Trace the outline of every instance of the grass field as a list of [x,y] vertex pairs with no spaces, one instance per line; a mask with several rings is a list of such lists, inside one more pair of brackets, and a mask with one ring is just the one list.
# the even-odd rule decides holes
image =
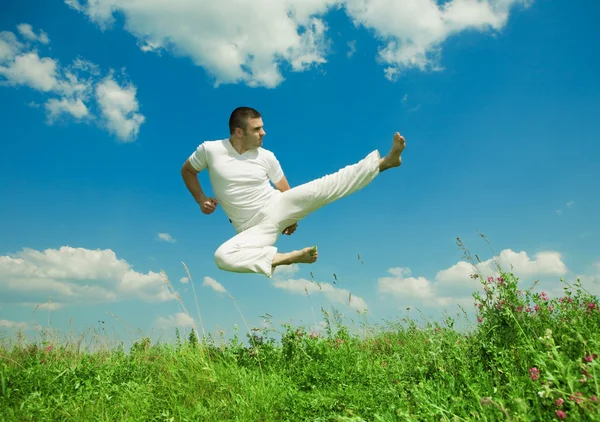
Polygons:
[[323,312],[327,324],[324,334],[317,334],[308,327],[288,327],[248,332],[244,343],[237,337],[220,346],[211,338],[200,339],[193,333],[172,344],[152,344],[142,337],[127,353],[121,348],[93,352],[82,351],[75,342],[42,341],[34,343],[13,342],[0,347],[0,421],[226,421],[497,421],[600,420],[599,388],[600,362],[600,312],[598,298],[582,290],[580,284],[565,285],[564,296],[551,298],[525,289],[512,274],[500,270],[494,278],[477,274],[483,289],[473,294],[476,307],[475,329],[467,331],[456,329],[454,319],[420,325],[409,318],[374,326],[364,326],[362,334],[352,335],[339,314]]

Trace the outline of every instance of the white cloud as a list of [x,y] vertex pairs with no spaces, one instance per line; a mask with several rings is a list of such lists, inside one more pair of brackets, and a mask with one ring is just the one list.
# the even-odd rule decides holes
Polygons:
[[189,315],[185,313],[180,312],[175,315],[171,315],[166,318],[162,317],[157,318],[156,323],[159,326],[163,328],[171,328],[175,327],[186,328],[192,328],[195,326],[194,321]]
[[436,288],[433,283],[424,277],[411,277],[411,270],[407,268],[392,268],[387,271],[393,276],[383,277],[378,279],[378,289],[380,293],[388,294],[397,299],[401,299],[403,306],[416,306],[422,304],[429,306],[445,306],[449,304],[453,301],[453,297],[442,296],[438,295]]
[[[477,273],[476,267],[465,261],[460,261],[454,265],[437,273],[433,281],[421,276],[417,277],[412,277],[410,269],[404,268],[392,268],[387,271],[392,275],[378,279],[378,292],[392,295],[403,306],[439,307],[454,304],[468,305],[473,303],[472,293],[482,287],[480,281],[470,276]],[[511,272],[522,281],[535,277],[552,276],[558,278],[567,274],[568,270],[559,252],[547,251],[536,253],[533,260],[523,251],[518,253],[506,248],[496,258],[497,262],[504,271]],[[477,268],[485,280],[488,276],[497,276],[494,257],[477,264]]]
[[273,276],[290,276],[298,272],[300,268],[298,264],[293,264],[289,265],[282,265],[275,267],[275,271],[273,272]]
[[61,98],[61,99],[52,98],[47,101],[45,105],[48,115],[48,119],[52,122],[56,120],[60,116],[64,114],[70,115],[77,119],[83,119],[89,115],[89,109],[80,98],[74,99]]
[[594,269],[594,273],[590,275],[580,275],[579,277],[583,288],[593,295],[600,297],[600,261],[593,265]]
[[328,47],[325,37],[327,27],[321,17],[338,0],[264,0],[246,1],[236,0],[211,2],[188,0],[133,0],[126,2],[115,0],[99,0],[85,1],[65,0],[68,5],[84,13],[102,28],[109,28],[114,22],[113,13],[122,13],[126,21],[125,28],[136,37],[143,51],[156,51],[167,50],[175,55],[191,58],[193,63],[204,68],[215,77],[215,84],[244,82],[252,86],[276,87],[282,80],[281,65],[290,65],[293,71],[302,71],[314,65],[324,63]]
[[347,57],[349,58],[353,56],[356,52],[356,41],[354,40],[350,41],[347,43],[349,49],[347,53]]
[[210,277],[206,276],[204,278],[203,285],[212,288],[214,291],[224,293],[226,292],[226,289],[218,282]]
[[57,62],[50,58],[40,58],[36,52],[28,52],[14,56],[12,62],[7,66],[0,66],[0,76],[4,76],[8,85],[24,85],[43,92],[48,92],[53,90],[58,86],[57,73]]
[[318,283],[301,278],[302,279],[275,280],[273,284],[274,287],[286,290],[296,294],[306,294],[307,292],[310,294],[320,293],[324,295],[333,302],[347,305],[351,308],[362,312],[363,311],[368,309],[366,302],[360,297],[350,294],[351,292],[345,289],[339,288],[327,283]]
[[114,301],[135,298],[153,302],[170,300],[176,297],[169,291],[161,274],[150,271],[146,274],[135,271],[124,259],[119,259],[111,249],[94,250],[64,246],[59,249],[47,249],[43,251],[24,249],[14,256],[0,256],[0,296],[13,302],[45,302],[49,296],[62,303],[85,303]]
[[23,322],[18,322],[2,319],[0,319],[0,328],[19,329],[24,330],[28,328],[27,324]]
[[158,233],[157,238],[160,240],[172,243],[176,242],[175,241],[170,234],[166,233]]
[[435,0],[345,0],[347,12],[356,26],[362,26],[373,31],[385,46],[379,50],[378,60],[386,66],[385,75],[390,80],[395,80],[403,69],[410,68],[440,70],[441,47],[443,42],[456,33],[467,30],[501,30],[507,21],[509,13],[515,5],[529,5],[530,0],[452,0],[440,4]]
[[17,27],[18,30],[23,37],[29,41],[38,42],[45,44],[49,44],[50,41],[47,34],[41,29],[39,36],[35,34],[31,25],[29,24],[19,24]]
[[394,80],[403,68],[438,69],[442,43],[454,34],[467,30],[502,30],[511,10],[518,5],[528,5],[531,0],[451,0],[441,4],[436,0],[257,0],[251,1],[233,0],[205,1],[181,0],[65,0],[66,4],[86,15],[103,29],[110,28],[115,22],[114,13],[124,16],[126,30],[135,36],[142,51],[155,52],[168,51],[174,55],[188,58],[214,76],[216,85],[227,83],[245,83],[251,86],[277,87],[283,80],[282,67],[287,66],[298,72],[326,62],[326,57],[330,50],[325,16],[332,8],[342,7],[354,24],[371,30],[384,44],[377,57],[386,67],[384,71],[387,79]]
[[[568,201],[565,205],[566,208],[571,208],[575,205],[575,201]],[[556,212],[558,215],[562,215],[564,211],[564,208],[560,208],[562,209],[557,209]]]
[[[497,262],[504,271],[512,272],[519,278],[526,278],[544,276],[564,276],[568,271],[567,267],[562,260],[562,256],[559,252],[549,251],[537,252],[532,260],[525,251],[515,252],[509,249],[504,249],[495,259],[491,258],[476,265],[479,271],[485,275],[491,275],[496,273],[496,268],[495,263]],[[479,282],[469,277],[477,271],[471,264],[464,261],[461,261],[451,267],[437,273],[435,280],[446,286],[466,285],[468,287],[473,287],[479,285]]]
[[180,283],[185,284],[187,284],[189,281],[188,277],[183,277],[180,279]]
[[[46,34],[42,31],[37,36],[30,24],[22,24],[17,27],[23,39],[22,43],[13,32],[6,31],[0,32],[0,84],[6,86],[25,86],[49,96],[45,103],[45,109],[48,123],[52,124],[60,117],[74,118],[77,122],[97,122],[122,141],[130,141],[136,138],[145,118],[139,111],[139,105],[136,96],[136,87],[131,83],[122,86],[116,82],[111,69],[104,79],[100,79],[101,73],[97,65],[77,57],[69,66],[62,66],[55,58],[39,56],[38,43],[46,44],[50,42]],[[95,117],[94,108],[99,108],[100,120]]]
[[132,83],[125,86],[118,85],[111,74],[101,82],[96,85],[96,98],[100,108],[105,125],[108,131],[118,136],[118,138],[124,141],[131,141],[136,139],[139,132],[140,126],[144,123],[145,118],[142,114],[138,113],[139,106],[136,96],[136,88]]
[[29,303],[24,303],[21,305],[25,306],[33,306],[34,310],[52,311],[56,310],[61,309],[64,307],[64,303],[50,302],[43,302],[45,303],[34,304],[36,305]]

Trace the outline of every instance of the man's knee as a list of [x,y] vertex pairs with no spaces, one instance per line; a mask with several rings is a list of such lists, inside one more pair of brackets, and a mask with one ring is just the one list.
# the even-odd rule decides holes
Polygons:
[[226,270],[230,268],[232,263],[230,250],[227,245],[222,245],[215,251],[214,260],[218,268],[222,270]]

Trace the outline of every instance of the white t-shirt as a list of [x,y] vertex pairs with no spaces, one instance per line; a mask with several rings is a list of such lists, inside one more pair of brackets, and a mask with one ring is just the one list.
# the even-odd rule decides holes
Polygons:
[[239,154],[233,147],[229,139],[206,141],[200,144],[196,150],[189,158],[192,167],[198,171],[207,169],[215,196],[238,232],[245,228],[244,224],[260,210],[271,201],[278,191],[269,184],[269,180],[274,183],[280,182],[284,175],[280,164],[272,152],[261,148],[255,149]]

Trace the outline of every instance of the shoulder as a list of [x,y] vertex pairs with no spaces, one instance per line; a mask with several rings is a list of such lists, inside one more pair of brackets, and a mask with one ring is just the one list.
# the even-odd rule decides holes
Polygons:
[[216,154],[221,154],[226,153],[227,149],[224,143],[227,140],[205,140],[198,145],[197,150],[205,154],[215,155]]
[[271,151],[260,147],[259,146],[258,151],[259,156],[263,157],[268,160],[272,160],[277,158],[276,157],[274,153]]
[[204,148],[212,150],[214,149],[225,148],[224,142],[228,140],[225,139],[221,139],[217,140],[206,140],[199,144],[204,146]]

